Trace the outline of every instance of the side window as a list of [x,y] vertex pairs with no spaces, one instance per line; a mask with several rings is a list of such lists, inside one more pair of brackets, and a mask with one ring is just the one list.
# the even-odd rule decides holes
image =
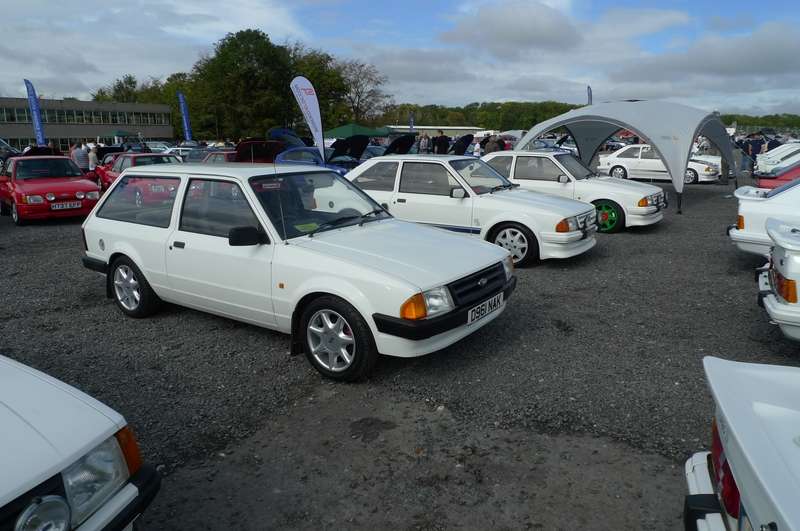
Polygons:
[[491,159],[486,162],[499,173],[505,177],[509,179],[511,172],[511,168],[513,157],[509,156],[499,156]]
[[177,190],[180,184],[180,179],[176,178],[148,177],[129,176],[124,177],[113,189],[97,213],[97,217],[100,218],[166,228],[170,225],[172,210]]
[[437,163],[411,162],[404,162],[401,173],[399,192],[409,193],[450,196],[450,189],[456,187],[461,188],[461,185],[453,178],[445,167]]
[[620,152],[617,156],[617,158],[635,159],[639,157],[639,151],[642,149],[639,147],[632,147]]
[[128,157],[120,156],[115,160],[113,167],[112,165],[112,171],[116,172],[118,173],[122,171],[121,167],[125,159],[129,158]]
[[366,170],[352,181],[363,190],[384,191],[393,191],[398,166],[398,162],[379,162]]
[[649,159],[647,160],[659,159],[658,155],[656,153],[653,149],[649,147],[644,147],[646,148],[642,148],[641,155],[641,159]]
[[515,179],[524,180],[557,181],[559,175],[564,174],[552,161],[545,157],[518,156],[515,169]]
[[13,165],[14,167],[13,161],[9,160],[7,160],[5,165],[4,174],[10,178],[13,174]]
[[221,181],[198,179],[191,179],[188,184],[181,214],[179,230],[227,238],[231,228],[247,226],[261,227],[241,189],[236,183]]

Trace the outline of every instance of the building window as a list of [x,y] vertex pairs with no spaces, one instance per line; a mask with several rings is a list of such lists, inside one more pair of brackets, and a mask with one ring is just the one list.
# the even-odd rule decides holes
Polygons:
[[118,115],[119,123],[122,124],[128,124],[127,113],[123,112],[119,112]]
[[66,123],[66,112],[63,110],[57,110],[57,123],[61,124]]
[[75,113],[75,117],[76,123],[83,124],[85,123],[84,111],[80,110],[76,110]]
[[110,123],[113,124],[117,124],[119,123],[118,118],[118,113],[115,111],[111,111],[110,114]]
[[20,123],[26,123],[30,122],[30,120],[28,114],[28,110],[24,108],[17,108],[16,111],[16,121]]
[[73,110],[65,110],[66,122],[67,123],[71,124],[75,123],[75,111]]

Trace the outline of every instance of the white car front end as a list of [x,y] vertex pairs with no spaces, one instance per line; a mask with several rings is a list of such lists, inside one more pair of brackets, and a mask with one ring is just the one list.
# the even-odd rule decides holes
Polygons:
[[75,529],[84,531],[104,529],[127,529],[148,505],[158,490],[161,480],[154,468],[142,464],[133,434],[119,414],[84,393],[40,372],[4,357],[0,356],[0,411],[0,424],[3,434],[0,443],[0,529],[28,530],[37,529]]
[[668,205],[665,192],[659,187],[653,185],[611,177],[604,176],[578,180],[575,181],[575,192],[576,198],[583,201],[590,202],[601,199],[608,199],[616,202],[622,207],[625,213],[625,226],[645,226],[657,223],[663,219],[663,213]]

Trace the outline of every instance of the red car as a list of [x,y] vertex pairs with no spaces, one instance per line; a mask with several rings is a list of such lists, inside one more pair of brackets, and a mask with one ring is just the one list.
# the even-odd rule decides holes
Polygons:
[[774,174],[765,174],[755,175],[758,179],[757,184],[758,188],[766,188],[771,189],[776,188],[796,179],[800,178],[800,161],[783,169],[780,173]]
[[174,164],[181,163],[180,159],[174,155],[169,154],[147,153],[122,153],[115,159],[113,164],[110,169],[103,169],[99,172],[96,170],[99,179],[102,183],[101,188],[106,191],[124,170],[132,166],[140,166],[156,164]]
[[0,177],[0,215],[11,215],[16,225],[23,225],[27,220],[87,216],[99,198],[100,193],[97,185],[86,177],[73,161],[67,157],[59,156],[31,156],[9,158]]

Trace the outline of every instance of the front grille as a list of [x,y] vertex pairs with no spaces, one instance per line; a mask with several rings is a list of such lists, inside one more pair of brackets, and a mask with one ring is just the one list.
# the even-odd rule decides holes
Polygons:
[[4,506],[0,507],[0,531],[13,531],[16,521],[19,516],[35,497],[42,497],[48,495],[57,495],[65,497],[65,490],[62,478],[60,474],[59,473],[47,480],[21,495]]
[[596,224],[597,214],[597,210],[593,210],[576,216],[578,224],[579,229],[583,230],[591,227]]
[[498,263],[494,265],[448,284],[450,292],[456,306],[464,306],[479,302],[498,292],[505,285],[505,272],[502,263]]

